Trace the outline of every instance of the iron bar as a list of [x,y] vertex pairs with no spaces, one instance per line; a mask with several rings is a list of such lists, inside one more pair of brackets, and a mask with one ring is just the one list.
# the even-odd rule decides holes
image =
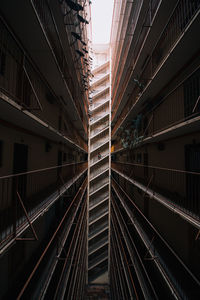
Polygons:
[[[68,274],[72,266],[72,263],[76,248],[76,247],[78,240],[78,236],[80,232],[82,221],[83,223],[84,217],[84,211],[86,211],[86,203],[85,203],[81,214],[79,216],[77,223],[81,225],[80,226],[76,226],[70,245],[68,249],[68,250],[63,267],[61,272],[57,286],[55,291],[54,298],[55,299],[57,299],[60,287],[63,280],[65,270],[70,256],[70,260],[71,267],[69,267]],[[64,290],[64,286],[62,285],[61,289]],[[65,281],[65,285],[67,284],[67,280],[66,280],[65,279]],[[70,255],[70,254],[72,250],[72,254]],[[74,242],[75,240],[75,244],[73,244]],[[65,277],[65,278],[66,279],[66,276]],[[77,256],[77,253],[76,254]]]
[[[199,7],[199,3],[195,8],[189,16],[189,8],[185,5],[187,5],[184,0],[180,0],[174,10],[160,37],[151,54],[149,60],[150,65],[152,60],[154,62],[152,68],[152,73],[153,77],[154,77],[158,69],[161,64],[168,56],[171,50],[174,46],[177,41],[182,37],[187,26],[190,26],[195,17],[198,13]],[[139,99],[134,98],[135,96],[135,91],[134,89],[131,95],[128,100],[128,104],[124,108],[121,114],[122,120],[118,119],[113,129],[113,136],[117,132],[119,128],[126,119],[132,110],[135,104]],[[168,35],[167,33],[171,30],[171,26],[176,27],[177,23],[180,30],[178,31],[174,30],[174,35],[170,41],[167,41],[167,45],[165,44]],[[139,81],[145,80],[144,76],[146,71],[148,74],[148,69],[149,65],[147,63],[147,67],[140,73]],[[180,15],[183,14],[186,20],[185,24],[179,24],[180,20],[181,20]],[[160,50],[162,54],[158,61],[157,53]],[[148,80],[145,84],[145,89],[150,85]],[[175,22],[173,17],[175,16]],[[133,99],[135,100],[133,104]],[[140,96],[141,97],[142,93]]]
[[[38,240],[38,237],[36,233],[32,223],[28,215],[28,213],[25,207],[20,195],[18,191],[16,191],[18,199],[23,209],[29,224],[29,226],[30,226],[34,236],[35,240]],[[18,240],[18,238],[15,239]],[[22,240],[21,238],[20,240]]]
[[[131,282],[135,295],[136,299],[139,300],[139,298],[136,288],[132,275],[130,269],[126,254],[125,253],[124,247],[118,230],[116,226],[116,229],[114,224],[115,222],[113,218],[114,223],[113,221],[113,226],[116,236],[118,235],[118,238],[116,238],[116,245],[118,245],[119,250],[120,254],[120,256],[122,252],[123,253],[123,257],[121,255],[121,259],[123,262],[124,263],[125,261],[128,271]],[[120,244],[121,247],[119,249],[119,244]],[[130,296],[133,297],[132,293]],[[121,242],[119,243],[117,242]]]
[[[39,111],[40,110],[43,111],[43,108],[40,101],[38,96],[33,85],[29,75],[23,63],[23,68],[27,78],[32,89],[35,97],[39,106]],[[38,108],[31,108],[30,106],[29,110],[37,110]]]
[[[131,205],[133,205],[135,209],[135,212],[139,214],[138,215],[139,217],[140,215],[147,225],[160,240],[163,244],[170,252],[176,259],[177,261],[183,269],[184,270],[185,270],[187,275],[191,276],[192,280],[194,280],[195,284],[197,284],[200,288],[200,282],[183,262],[180,258],[166,241],[145,216],[130,197],[117,182],[113,179],[112,181],[113,185],[113,187],[121,202],[122,200],[122,196],[121,198],[118,192],[117,194],[116,188],[117,188],[125,195],[126,199],[128,199]],[[124,203],[124,207],[126,207],[127,203],[123,202]]]
[[21,300],[20,299],[23,295],[33,276],[37,270],[47,251],[57,235],[57,234],[66,218],[71,207],[72,207],[80,192],[80,191],[82,192],[81,194],[83,195],[85,191],[86,187],[87,178],[86,178],[81,186],[77,192],[74,198],[67,209],[62,219],[54,233],[47,245],[45,249],[40,257],[33,270],[26,281],[17,298],[17,300]]
[[[176,205],[167,198],[163,197],[162,195],[158,193],[153,190],[146,191],[149,196],[157,201],[172,211],[177,214],[197,228],[200,228],[200,223],[197,218],[196,220],[194,217],[194,216],[189,214],[189,210],[187,213],[181,209],[182,208],[177,205]],[[115,169],[112,168],[112,170],[118,174],[123,177],[130,182],[140,189],[144,191],[146,190],[146,186],[132,179],[120,172]]]
[[[131,259],[139,282],[145,298],[149,299],[149,293],[146,291],[145,293],[145,289],[149,291],[149,289],[151,290],[153,294],[153,298],[158,299],[158,297],[154,288],[151,280],[147,272],[143,262],[143,258],[141,258],[141,253],[138,251],[134,240],[128,229],[127,224],[122,216],[121,210],[119,208],[113,198],[111,198],[112,200],[112,204],[113,212],[111,212],[111,214],[115,213],[116,216],[123,236]],[[122,224],[119,220],[119,216],[122,221],[123,225],[126,230],[126,234],[122,228]],[[141,268],[138,267],[136,263],[136,256],[141,266]],[[146,276],[142,280],[140,273],[142,269],[143,271],[144,276]],[[148,282],[149,287],[146,287],[146,286]],[[128,238],[129,240],[131,242],[128,242]],[[140,272],[138,270],[139,268]]]
[[146,165],[142,164],[138,164],[122,161],[124,162],[120,161],[115,161],[115,163],[123,164],[128,165],[140,167],[146,167],[151,169],[155,169],[167,171],[177,172],[187,174],[196,175],[200,175],[200,173],[198,172],[193,172],[184,170],[176,169],[164,168],[156,166]]

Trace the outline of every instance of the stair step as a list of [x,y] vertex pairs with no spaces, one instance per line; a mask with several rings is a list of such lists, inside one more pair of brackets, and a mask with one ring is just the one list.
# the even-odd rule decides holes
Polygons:
[[105,201],[106,201],[110,198],[108,197],[105,198],[101,200],[101,201],[90,207],[89,206],[89,210],[92,210],[101,204]]
[[95,231],[95,233],[91,235],[89,235],[88,239],[91,240],[95,237],[102,233],[103,232],[107,230],[108,230],[108,226],[109,225],[105,226],[98,231]]
[[108,214],[108,211],[105,212],[101,215],[99,216],[95,219],[91,221],[89,219],[89,226],[93,224]]

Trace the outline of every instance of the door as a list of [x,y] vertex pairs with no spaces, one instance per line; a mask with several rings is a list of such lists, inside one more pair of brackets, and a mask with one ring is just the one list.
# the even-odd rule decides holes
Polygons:
[[[191,174],[186,174],[186,208],[191,211],[200,216],[200,176]],[[186,171],[195,172],[199,173],[200,171],[200,144],[196,144],[198,145],[186,145],[185,150],[185,157]]]
[[[14,145],[13,160],[13,174],[16,174],[23,173],[27,172],[28,152],[28,147],[27,145],[15,143]],[[27,181],[27,175],[23,175],[15,177],[14,178],[14,185],[15,191],[13,192],[16,192],[16,188],[17,189],[23,201],[23,198],[24,200],[26,195]]]
[[[26,203],[26,196],[27,180],[27,176],[26,174],[24,175],[15,176],[13,177],[12,188],[12,204],[13,226],[13,231],[16,232],[16,227],[17,229],[21,217],[24,213],[18,197],[17,192],[18,192],[26,208],[27,208]],[[27,172],[28,149],[28,146],[21,144],[16,143],[14,144],[13,159],[13,174],[17,174]]]

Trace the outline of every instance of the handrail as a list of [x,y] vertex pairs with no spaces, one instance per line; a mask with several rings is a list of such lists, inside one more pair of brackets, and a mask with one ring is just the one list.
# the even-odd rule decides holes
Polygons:
[[196,175],[200,175],[200,172],[193,172],[184,170],[176,169],[165,168],[156,166],[146,165],[142,164],[138,164],[122,161],[114,161],[114,163],[124,164],[134,166],[140,167],[144,167],[153,169],[164,170],[169,171],[182,173]]
[[[40,22],[42,29],[45,33],[48,43],[53,54],[54,58],[66,88],[69,94],[76,111],[83,127],[86,132],[86,125],[83,119],[82,114],[82,110],[80,104],[78,100],[76,88],[79,88],[73,84],[77,82],[72,80],[73,76],[70,70],[69,66],[69,62],[66,60],[65,53],[61,39],[58,30],[57,25],[56,25],[52,11],[49,5],[46,0],[39,1],[31,0],[31,3]],[[51,23],[51,26],[48,24]]]
[[31,273],[27,279],[20,292],[17,298],[17,300],[21,299],[30,282],[38,269],[47,252],[52,244],[56,238],[63,225],[70,210],[73,206],[79,195],[79,194],[81,195],[79,200],[78,202],[80,206],[80,202],[81,202],[85,192],[87,184],[87,178],[86,178],[77,192],[74,198],[67,209],[59,224],[51,238],[44,250],[42,254],[36,264]]
[[73,163],[36,170],[17,174],[12,174],[8,176],[4,176],[0,177],[1,212],[0,213],[1,218],[0,227],[0,240],[1,253],[17,238],[28,228],[28,224],[32,224],[36,220],[50,208],[77,180],[85,177],[87,169],[87,162],[81,162],[79,163]]
[[[127,222],[126,223],[123,216],[122,218],[122,214],[121,211],[114,201],[115,200],[111,198],[111,205],[112,209],[111,216],[116,215],[119,226],[123,236],[124,236],[124,240],[126,244],[132,262],[139,282],[140,282],[140,286],[143,292],[147,299],[151,299],[151,297],[146,295],[147,294],[146,290],[147,290],[146,284],[149,287],[148,292],[150,292],[149,289],[150,289],[153,294],[154,298],[158,300],[158,297],[156,292],[153,286],[150,278],[145,267],[143,259],[140,252],[137,248],[136,245],[137,244],[130,232],[129,233]],[[141,270],[140,268],[138,273],[138,262],[141,266]],[[122,221],[122,224],[120,223],[120,217]],[[145,278],[142,277],[145,276]],[[142,275],[141,273],[142,270]]]
[[[73,134],[70,136],[68,132],[61,132],[55,124],[55,118],[52,118],[53,114],[47,114],[45,109],[47,101],[54,102],[60,107],[60,101],[32,60],[10,28],[8,26],[2,16],[0,16],[0,24],[2,28],[1,39],[4,37],[4,41],[3,50],[10,60],[14,60],[18,67],[20,73],[20,77],[8,66],[5,71],[6,76],[3,75],[0,86],[0,90],[5,95],[3,100],[7,100],[5,96],[7,96],[18,105],[22,112],[29,113],[40,120],[46,123],[48,129],[48,125],[58,134],[63,134],[71,144],[76,144],[82,151],[85,146],[80,136],[78,143],[74,136],[79,135],[74,128],[73,129],[70,122],[68,122],[68,126]],[[63,108],[66,109],[63,104]]]
[[[117,121],[114,127],[113,131],[113,135],[115,134],[119,127],[124,121],[127,117],[134,106],[139,100],[144,91],[150,83],[153,77],[165,59],[170,50],[182,35],[185,29],[193,20],[198,12],[199,8],[199,4],[195,2],[192,4],[190,4],[190,10],[184,0],[180,0],[177,5],[171,17],[163,30],[163,31],[148,60],[145,65],[145,66],[140,75],[138,81],[141,83],[142,91],[137,85],[133,90],[132,94],[130,95],[125,107],[124,107],[120,117]],[[176,29],[172,39],[170,34],[166,34],[171,30],[172,25]],[[167,42],[167,46],[164,44],[170,35],[171,40]],[[183,15],[185,18],[185,24],[183,21],[182,18]],[[191,9],[193,5],[194,9]]]
[[69,166],[76,165],[84,163],[86,163],[86,161],[80,161],[82,162],[78,162],[66,164],[59,165],[51,167],[49,167],[41,169],[34,170],[26,172],[21,173],[13,174],[2,176],[1,175],[0,180],[3,179],[11,178],[13,177],[25,175],[31,174],[35,173],[40,172],[51,170],[64,167]]
[[[125,90],[130,79],[134,69],[134,64],[135,66],[138,60],[139,56],[139,55],[144,45],[144,43],[148,34],[151,30],[151,26],[154,18],[155,17],[156,9],[158,8],[161,1],[159,0],[154,0],[149,6],[149,8],[146,13],[144,17],[140,32],[134,46],[134,48],[132,56],[130,60],[130,65],[128,68],[128,70],[124,80],[123,83],[121,90],[122,90],[118,96],[119,100],[122,93],[123,94]],[[117,83],[116,81],[117,87],[113,84],[113,89],[115,86],[115,92],[113,97],[113,101],[115,98],[116,93],[117,95],[117,89],[119,85],[123,70],[122,66],[120,65],[121,68],[120,73],[118,77]],[[127,53],[123,56],[123,66],[124,64],[125,60]],[[116,103],[117,107],[119,106],[119,101]],[[128,48],[127,46],[126,51],[127,52]],[[114,105],[114,101],[113,102],[112,104]],[[115,112],[116,110],[117,108],[115,108]],[[114,118],[115,117],[111,118],[114,119]]]
[[[173,173],[165,169],[148,169],[148,166],[141,167],[137,165],[133,166],[132,164],[128,165],[124,163],[120,164],[116,163],[112,163],[112,168],[114,172],[116,172],[131,182],[153,198],[169,209],[176,212],[181,217],[186,220],[194,226],[200,229],[200,212],[197,204],[198,200],[198,194],[194,195],[191,202],[191,195],[190,197],[187,190],[197,188],[196,180],[194,182],[194,186],[191,182],[194,176],[199,176],[199,173],[190,174],[174,171]],[[147,189],[148,181],[150,184]],[[154,178],[152,179],[150,183],[150,178]],[[188,181],[188,185],[186,184]]]
[[[157,230],[145,216],[135,203],[130,197],[123,189],[119,183],[117,183],[113,178],[115,192],[116,192],[116,188],[121,192],[119,193],[123,193],[128,201],[129,202],[127,203],[123,201],[124,205],[123,206],[125,210],[132,214],[132,218],[134,219],[134,215],[137,220],[138,224],[143,225],[140,227],[144,227],[144,230],[148,236],[149,234],[149,230],[154,232],[156,238],[155,245],[154,247],[158,246],[159,248],[156,252],[157,256],[163,247],[165,247],[162,249],[168,249],[168,256],[172,256],[172,262],[174,257],[175,259],[174,264],[176,261],[177,267],[177,268],[180,272],[181,268],[183,273],[187,278],[187,280],[190,280],[190,284],[192,284],[197,287],[197,286],[200,287],[200,283],[199,281],[184,263],[172,248]],[[177,281],[176,284],[173,277],[174,276],[169,276],[172,278],[170,278],[176,286],[176,288],[178,287],[179,293],[180,291],[180,285],[182,285],[181,289],[184,287],[182,283],[180,278],[179,282],[177,287]],[[128,203],[134,206],[134,212],[127,207]],[[162,266],[162,268],[167,268],[161,258],[160,262],[158,261]],[[165,272],[168,273],[168,277],[171,272],[170,270],[166,269]],[[120,197],[120,203],[122,200],[121,195]],[[138,220],[141,216],[141,220],[139,221]],[[119,197],[118,191],[117,193],[118,197]],[[129,217],[130,219],[130,215],[128,213]],[[162,243],[159,243],[159,239],[160,241]],[[140,221],[143,220],[143,223]],[[151,236],[152,238],[152,233]]]

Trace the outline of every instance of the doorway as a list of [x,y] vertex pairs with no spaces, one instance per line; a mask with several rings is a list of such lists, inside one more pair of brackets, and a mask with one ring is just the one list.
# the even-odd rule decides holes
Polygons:
[[[28,156],[28,147],[27,145],[15,143],[14,145],[13,158],[13,174],[16,174],[23,173],[27,172]],[[23,201],[24,198],[25,200],[26,195],[27,183],[27,174],[19,176],[13,178],[13,194],[14,192],[15,194],[17,189]]]
[[[200,195],[200,187],[199,189],[200,183],[200,176],[193,174],[186,174],[186,208],[199,216],[200,214],[200,205],[199,201]],[[185,163],[186,171],[199,173],[200,171],[200,144],[196,144],[192,145],[186,145],[185,148]]]

